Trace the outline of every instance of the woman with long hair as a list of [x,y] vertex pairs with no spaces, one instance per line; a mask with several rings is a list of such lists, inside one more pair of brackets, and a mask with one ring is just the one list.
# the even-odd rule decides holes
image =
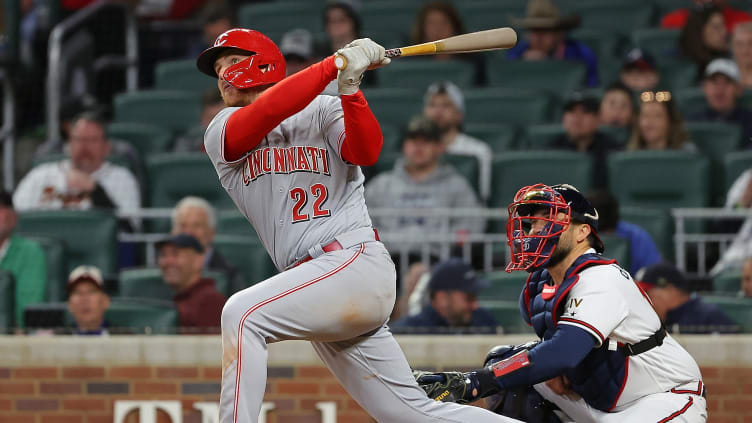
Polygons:
[[642,150],[673,150],[696,151],[696,147],[688,139],[688,134],[684,126],[683,119],[674,102],[671,93],[667,91],[646,91],[640,94],[640,106],[632,133],[627,144],[627,150],[631,151]]

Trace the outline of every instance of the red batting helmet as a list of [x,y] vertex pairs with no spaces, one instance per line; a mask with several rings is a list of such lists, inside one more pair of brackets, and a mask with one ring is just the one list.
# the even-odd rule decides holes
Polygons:
[[238,49],[250,54],[250,57],[227,68],[221,78],[237,89],[244,89],[278,82],[285,77],[285,62],[281,52],[275,43],[262,33],[253,30],[236,28],[226,31],[217,38],[213,46],[202,52],[197,59],[197,67],[201,72],[213,77],[218,77],[214,67],[215,62],[221,53],[229,49]]

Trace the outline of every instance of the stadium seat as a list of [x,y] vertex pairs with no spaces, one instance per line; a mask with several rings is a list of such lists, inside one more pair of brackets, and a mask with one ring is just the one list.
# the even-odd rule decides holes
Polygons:
[[217,214],[217,222],[216,233],[222,235],[230,235],[257,238],[256,232],[246,218],[236,209],[230,209],[228,210],[220,210]]
[[[120,270],[119,281],[118,297],[127,298],[146,298],[158,300],[171,301],[176,293],[163,281],[161,274],[161,269],[157,267],[151,268],[137,268]],[[207,278],[211,278],[215,280],[217,290],[227,296],[230,294],[229,283],[226,278],[224,273],[213,271],[204,271],[203,276]]]
[[479,139],[487,143],[491,148],[494,155],[501,154],[507,151],[517,148],[517,130],[515,126],[511,124],[481,123],[471,123],[463,127],[463,132],[471,136]]
[[217,79],[208,76],[198,70],[194,59],[186,60],[175,60],[159,62],[156,66],[155,71],[155,89],[164,90],[188,91],[199,94],[202,94],[209,89],[217,90]]
[[673,257],[673,242],[672,238],[674,230],[673,221],[668,211],[664,209],[660,209],[641,207],[620,206],[619,211],[621,220],[638,225],[644,229],[650,234],[657,246],[663,258],[669,260]]
[[[659,62],[657,67],[661,76],[660,83],[663,84],[673,92],[677,93],[677,99],[681,100],[681,92],[688,89],[693,89],[697,84],[697,69],[695,64],[682,60],[668,60],[670,61]],[[696,105],[694,103],[688,111],[694,111],[705,104],[703,96],[703,103]]]
[[737,152],[727,153],[724,159],[725,167],[725,185],[726,192],[740,175],[745,171],[752,168],[752,151],[739,151]]
[[75,267],[83,264],[94,265],[100,268],[104,275],[112,275],[116,273],[118,266],[118,246],[117,235],[118,225],[116,217],[110,212],[99,210],[82,211],[76,210],[62,210],[58,211],[31,211],[20,213],[17,231],[20,235],[40,236],[54,238],[64,242],[65,275]]
[[701,88],[697,87],[690,88],[685,88],[674,92],[676,99],[676,103],[683,116],[691,115],[702,111],[706,104],[705,98]]
[[399,127],[406,125],[410,118],[416,115],[422,114],[423,106],[423,98],[424,92],[419,90],[382,88],[364,90],[364,95],[375,116],[377,117],[380,123],[384,123],[396,125]]
[[568,183],[573,185],[583,192],[587,192],[591,188],[593,163],[586,154],[568,151],[525,151],[523,152],[510,152],[500,157],[494,158],[492,172],[493,178],[491,198],[490,202],[492,207],[506,208],[512,201],[516,192],[522,187],[539,183],[551,184]]
[[502,123],[518,125],[524,125],[548,122],[552,115],[553,99],[541,91],[516,89],[486,88],[486,89],[465,90],[465,123]]
[[491,312],[497,321],[498,325],[502,327],[504,333],[528,333],[533,331],[525,322],[521,316],[521,314],[518,300],[512,301],[480,301],[480,306],[485,308]]
[[465,24],[467,31],[477,31],[513,25],[511,19],[515,17],[522,17],[525,15],[527,2],[520,0],[513,1],[513,0],[500,1],[496,0],[477,0],[471,1],[454,2]]
[[123,298],[113,298],[110,307],[106,312],[105,317],[113,331],[117,331],[119,327],[129,332],[155,334],[174,334],[179,323],[177,310],[171,302],[151,301],[141,298],[136,300],[132,300]]
[[456,60],[440,61],[429,58],[408,58],[398,60],[386,67],[376,70],[379,83],[381,87],[417,89],[423,91],[434,82],[444,80],[452,82],[464,89],[473,86],[474,70],[474,64],[464,60]]
[[639,47],[653,55],[659,63],[665,57],[674,56],[677,54],[679,46],[679,38],[680,30],[676,29],[650,28],[638,28],[631,32],[630,38],[633,45]]
[[630,256],[630,245],[628,240],[614,233],[610,233],[608,234],[599,234],[599,236],[603,242],[605,247],[604,256],[611,259],[615,259],[621,267],[629,271],[631,263]]
[[584,87],[586,71],[585,67],[581,62],[556,60],[534,61],[497,59],[490,61],[487,73],[490,86],[507,87],[518,89],[544,90],[562,98],[572,91]]
[[726,190],[725,191],[724,157],[728,154],[739,150],[742,135],[741,126],[719,122],[689,122],[685,125],[690,135],[690,139],[699,149],[701,153],[710,159],[711,169],[711,197],[713,205],[718,206],[722,206],[725,200]]
[[517,271],[509,273],[502,270],[484,274],[483,277],[489,282],[489,286],[485,288],[480,292],[478,297],[482,301],[490,300],[495,301],[509,301],[511,302],[518,301],[525,282],[529,274],[526,272]]
[[41,247],[45,254],[45,259],[47,270],[47,282],[46,301],[65,301],[67,298],[67,279],[68,275],[66,272],[64,242],[59,239],[48,237],[30,236],[26,238],[35,242]]
[[142,91],[128,92],[117,95],[114,100],[114,121],[151,124],[162,127],[176,133],[180,133],[195,125],[200,119],[200,96],[194,93],[179,91],[146,90]]
[[213,245],[226,259],[241,271],[244,277],[244,282],[246,287],[262,281],[278,273],[277,269],[263,246],[257,238],[220,235],[215,238]]
[[550,124],[546,124],[530,125],[526,127],[524,138],[524,148],[531,150],[540,150],[549,148],[557,137],[565,134],[565,130],[561,124],[557,123]]
[[[585,28],[572,30],[569,34],[569,38],[585,43],[596,55],[599,60],[618,60],[619,54],[619,50],[623,42],[623,37],[619,34],[606,30],[591,29]],[[601,79],[601,85],[607,85],[609,80],[605,80]]]
[[454,168],[470,185],[475,191],[476,195],[479,195],[480,190],[479,181],[479,163],[477,157],[468,155],[446,154],[442,156],[443,162],[448,164]]
[[324,5],[322,2],[302,0],[294,1],[273,2],[248,4],[240,7],[237,12],[238,26],[244,28],[250,28],[262,32],[278,43],[284,33],[294,28],[304,28],[314,33],[321,30]]
[[713,278],[713,293],[716,295],[735,295],[740,292],[742,275],[740,269],[728,269]]
[[398,35],[403,39],[408,39],[420,5],[402,0],[382,0],[380,1],[371,1],[363,2],[360,14],[362,21],[364,34],[373,31],[391,31],[393,34]]
[[13,275],[9,272],[0,270],[0,334],[5,334],[15,327],[15,281]]
[[149,181],[149,203],[151,207],[172,207],[181,199],[186,196],[191,195],[202,197],[218,208],[229,208],[234,207],[232,201],[222,187],[218,179],[217,174],[209,158],[203,153],[170,153],[155,155],[147,158],[147,173]]
[[620,145],[624,146],[627,144],[629,136],[631,135],[631,128],[624,128],[605,126],[601,126],[597,130],[609,136]]
[[670,12],[674,11],[678,9],[687,9],[687,4],[686,0],[654,0],[656,7],[657,16],[661,17],[666,14]]
[[142,159],[153,153],[167,152],[172,143],[172,137],[170,131],[157,125],[132,122],[114,122],[109,124],[107,129],[109,138],[113,139],[126,141],[136,149]]
[[402,144],[402,131],[398,125],[386,123],[380,123],[380,125],[383,137],[383,141],[382,152],[386,152],[391,153],[400,152]]
[[703,296],[702,299],[710,304],[714,304],[720,308],[725,313],[740,326],[743,332],[748,333],[752,332],[752,298],[727,296]]
[[636,151],[612,153],[608,159],[609,175],[609,188],[622,206],[636,206],[661,208],[665,209],[687,207],[707,207],[710,203],[710,171],[708,159],[699,154],[680,151]]
[[626,1],[618,3],[598,1],[596,2],[578,1],[573,3],[567,8],[569,12],[578,14],[581,18],[581,27],[588,29],[597,29],[626,35],[638,28],[648,28],[652,26],[653,8],[651,4],[647,3],[636,6],[634,2],[628,2]]

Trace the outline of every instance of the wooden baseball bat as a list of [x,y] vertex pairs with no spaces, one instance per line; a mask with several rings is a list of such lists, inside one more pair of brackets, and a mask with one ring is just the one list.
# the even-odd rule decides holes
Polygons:
[[[507,49],[513,47],[517,41],[517,37],[516,32],[511,28],[506,27],[480,31],[455,36],[440,40],[414,45],[386,50],[385,56],[391,58],[422,55],[441,54],[468,53],[501,49]],[[338,53],[335,57],[335,64],[339,70],[347,68],[347,59]]]

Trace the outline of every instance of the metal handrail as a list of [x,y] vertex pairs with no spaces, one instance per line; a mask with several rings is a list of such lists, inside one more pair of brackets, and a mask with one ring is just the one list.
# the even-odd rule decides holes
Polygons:
[[3,173],[4,189],[12,193],[14,186],[14,161],[13,157],[14,153],[15,133],[15,101],[12,86],[9,75],[2,69],[0,69],[0,85],[2,86],[3,98],[3,116],[2,125],[0,128],[0,140],[3,145],[3,158],[4,156]]
[[47,143],[58,143],[60,130],[61,86],[62,69],[65,59],[62,55],[63,40],[72,32],[78,29],[104,9],[121,9],[125,18],[125,51],[124,64],[126,68],[126,90],[131,91],[138,89],[138,42],[136,18],[128,5],[123,3],[110,0],[102,0],[82,9],[56,25],[51,32],[49,42],[48,68],[46,89],[47,93]]

